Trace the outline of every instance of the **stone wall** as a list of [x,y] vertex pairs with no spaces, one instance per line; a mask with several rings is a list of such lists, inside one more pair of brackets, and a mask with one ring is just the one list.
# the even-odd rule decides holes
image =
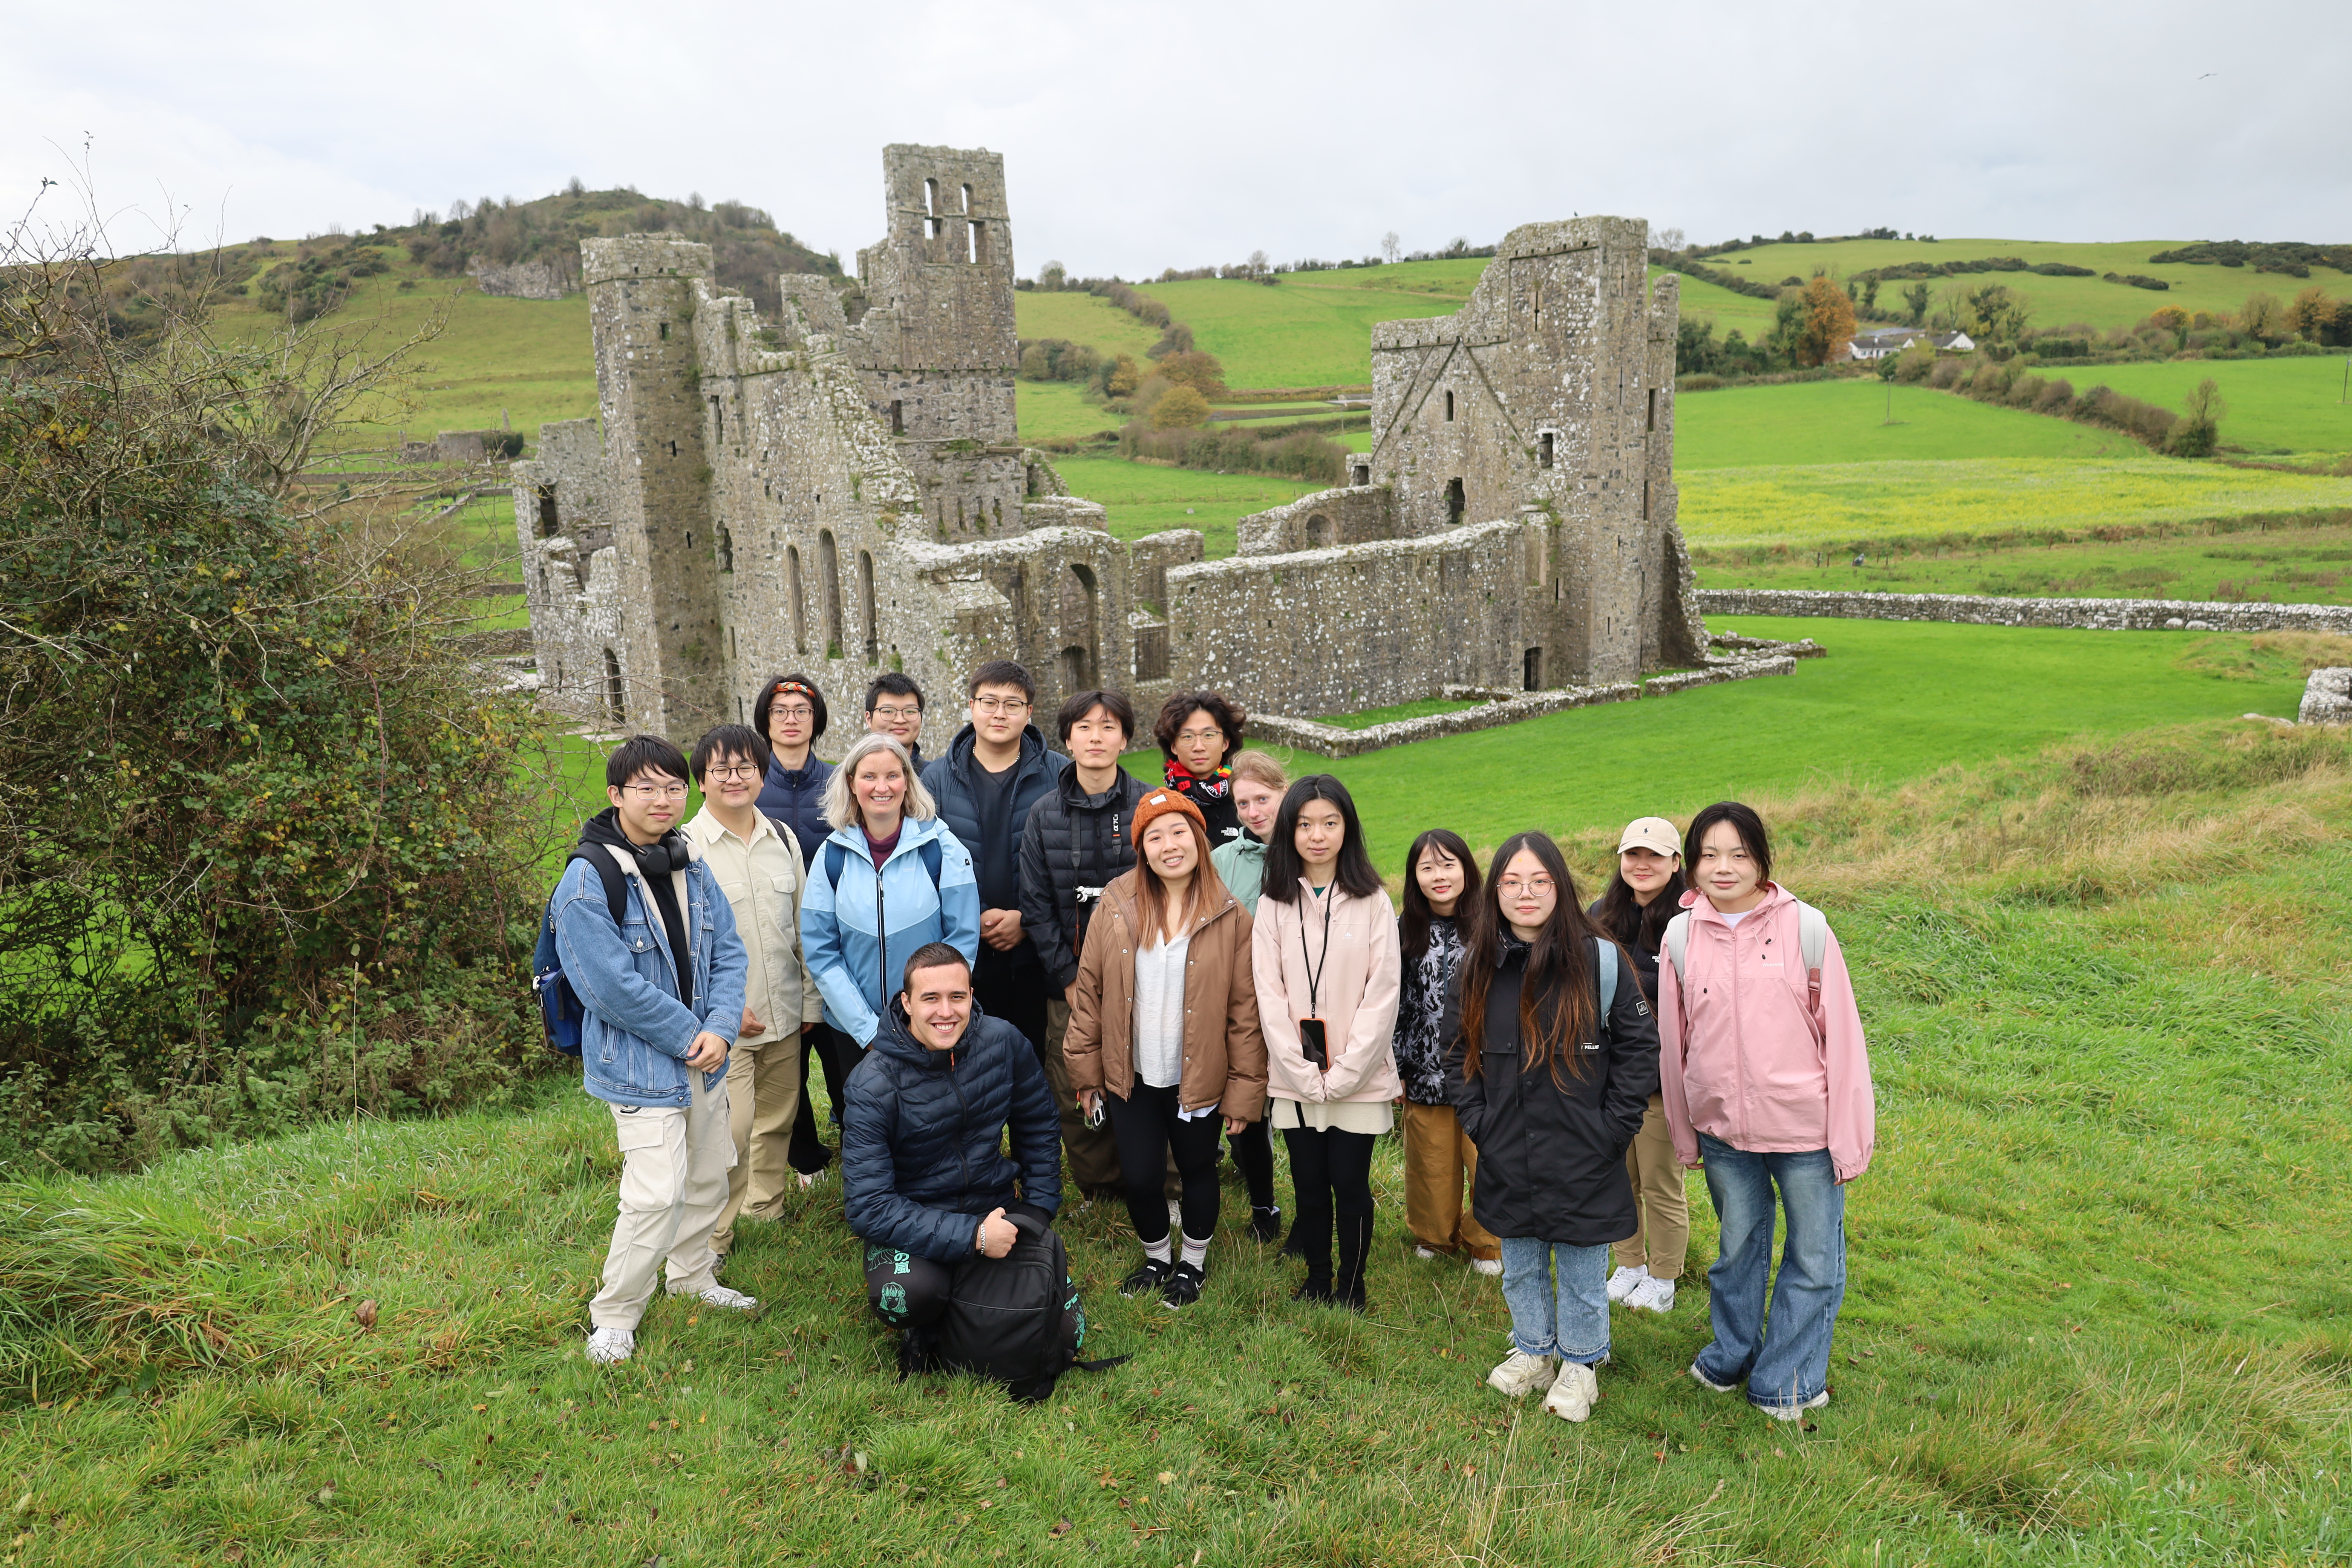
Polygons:
[[1238,553],[1244,556],[1285,553],[1388,540],[1396,537],[1397,523],[1393,495],[1384,487],[1365,485],[1317,491],[1284,506],[1237,520]]
[[1419,538],[1279,555],[1237,557],[1173,568],[1167,573],[1173,671],[1181,684],[1225,690],[1252,710],[1273,709],[1310,715],[1359,710],[1431,696],[1446,684],[1521,688],[1526,629],[1540,608],[1540,594],[1531,593],[1527,529],[1518,522],[1489,522]]
[[2068,628],[2257,632],[2275,630],[2304,630],[2352,635],[2352,606],[2094,598],[2042,598],[1798,590],[1725,589],[1697,591],[1700,607],[1708,615],[1755,615],[1838,617]]
[[2332,667],[2315,669],[2309,674],[2298,713],[2298,723],[2352,723],[2352,668]]

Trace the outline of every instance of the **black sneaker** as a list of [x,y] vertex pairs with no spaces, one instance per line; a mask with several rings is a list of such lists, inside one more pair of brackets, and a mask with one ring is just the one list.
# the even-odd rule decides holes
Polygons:
[[1302,1259],[1306,1257],[1305,1247],[1295,1225],[1278,1250],[1278,1256]]
[[1123,1279],[1118,1288],[1120,1294],[1130,1297],[1159,1290],[1167,1281],[1171,1272],[1171,1262],[1147,1257],[1138,1268]]
[[1281,1212],[1278,1207],[1253,1208],[1249,1229],[1254,1238],[1261,1244],[1273,1243],[1281,1233]]
[[1328,1304],[1335,1300],[1328,1279],[1319,1281],[1310,1277],[1297,1288],[1291,1299],[1293,1302],[1312,1305]]
[[1188,1263],[1179,1262],[1161,1291],[1163,1303],[1169,1309],[1181,1309],[1199,1300],[1205,1280],[1205,1271]]

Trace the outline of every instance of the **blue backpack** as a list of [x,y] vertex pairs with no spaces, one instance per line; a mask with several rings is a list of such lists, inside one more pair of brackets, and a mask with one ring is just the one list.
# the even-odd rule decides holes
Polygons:
[[[585,1010],[563,973],[556,942],[551,891],[542,914],[541,930],[532,960],[533,987],[538,996],[542,1022],[551,1050],[574,1058],[583,1055]],[[617,927],[624,921],[626,909],[626,878],[606,851],[576,845],[566,858],[565,871],[572,860],[587,861],[595,868],[604,886],[607,905]]]

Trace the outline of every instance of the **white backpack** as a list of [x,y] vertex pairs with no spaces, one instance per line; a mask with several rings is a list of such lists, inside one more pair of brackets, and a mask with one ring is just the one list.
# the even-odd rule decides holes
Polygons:
[[[1827,919],[1819,910],[1801,900],[1795,900],[1799,911],[1801,958],[1806,968],[1808,1013],[1818,1021],[1821,1012],[1822,969],[1825,960],[1829,932]],[[1662,947],[1673,964],[1679,984],[1686,984],[1686,956],[1689,931],[1689,915],[1686,910],[1673,917],[1664,931]]]

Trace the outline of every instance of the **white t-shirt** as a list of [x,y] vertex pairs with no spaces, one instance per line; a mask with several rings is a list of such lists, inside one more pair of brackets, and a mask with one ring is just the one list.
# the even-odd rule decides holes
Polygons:
[[1184,992],[1190,933],[1171,942],[1163,940],[1137,952],[1134,993],[1134,1066],[1140,1082],[1154,1088],[1174,1087],[1181,1082],[1185,1010]]
[[1735,928],[1742,921],[1756,910],[1750,910],[1737,912],[1717,911],[1728,926]]

